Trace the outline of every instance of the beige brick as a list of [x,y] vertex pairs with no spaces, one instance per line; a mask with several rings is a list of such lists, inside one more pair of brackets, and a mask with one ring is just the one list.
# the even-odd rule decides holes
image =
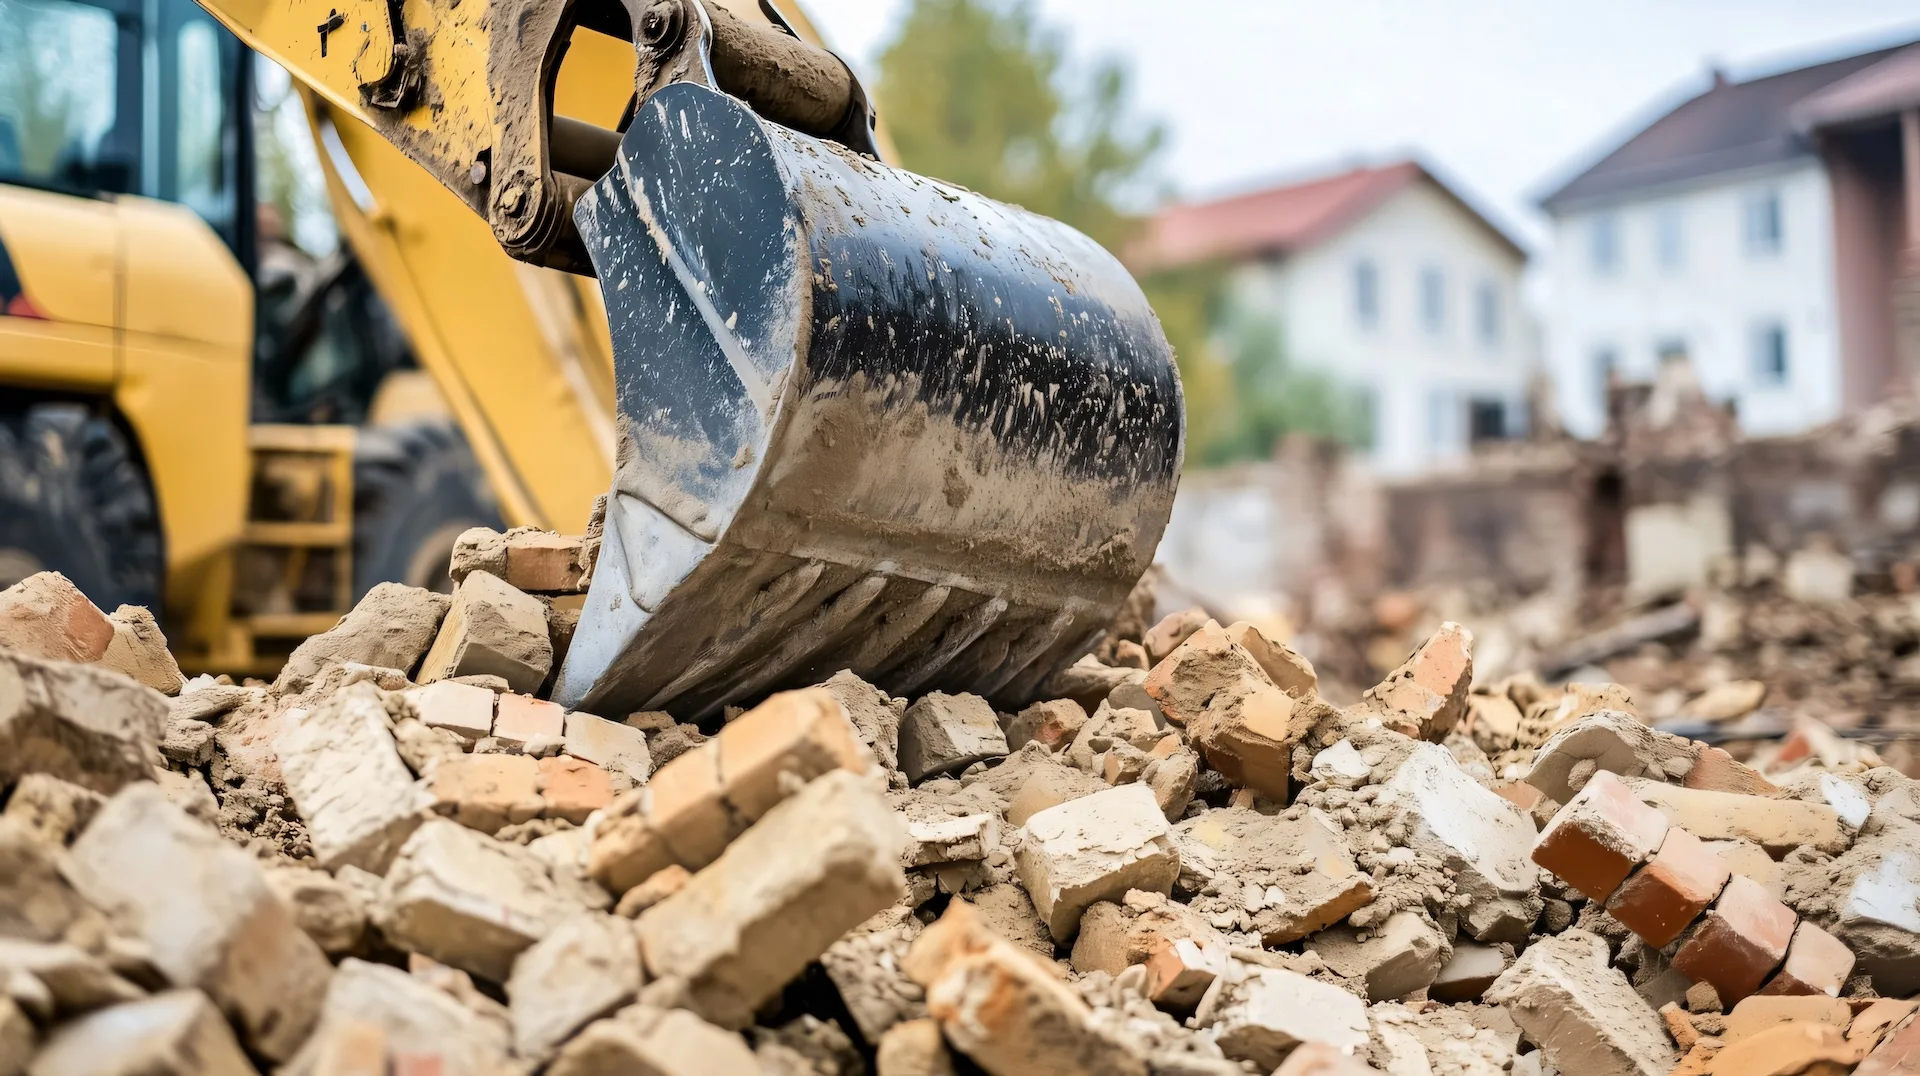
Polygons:
[[517,693],[506,693],[498,696],[492,736],[501,743],[521,750],[537,740],[563,741],[566,711],[556,703]]
[[111,1007],[63,1025],[49,1039],[32,1061],[31,1076],[254,1076],[255,1071],[214,1002],[198,990],[173,990],[139,1001]]
[[592,1024],[567,1043],[547,1072],[549,1076],[762,1076],[761,1066],[740,1035],[717,1028],[685,1010],[662,1010],[641,1003]]
[[129,783],[148,779],[168,715],[167,699],[155,691],[110,671],[0,651],[0,785],[9,785],[30,773],[44,773],[98,792],[111,794]]
[[1197,606],[1170,614],[1160,619],[1145,632],[1142,638],[1142,646],[1151,661],[1157,662],[1163,660],[1195,633],[1212,622],[1205,611]]
[[578,825],[584,824],[592,813],[610,805],[613,798],[611,778],[606,770],[580,759],[564,755],[539,759],[537,764],[544,816],[564,819]]
[[1381,800],[1404,809],[1415,831],[1407,844],[1440,857],[1458,872],[1457,885],[1470,902],[1462,911],[1462,926],[1475,941],[1524,941],[1541,909],[1537,868],[1529,857],[1535,836],[1532,822],[1520,808],[1477,783],[1438,745],[1424,744],[1415,749],[1388,780]]
[[1365,1002],[1343,989],[1291,971],[1251,965],[1233,959],[1222,969],[1194,1017],[1197,1026],[1212,1030],[1222,1051],[1231,1059],[1255,1064],[1263,1071],[1271,1071],[1299,1044],[1320,1042],[1348,1053],[1366,1048],[1369,1036]]
[[1054,939],[1063,942],[1074,936],[1082,910],[1094,902],[1122,897],[1130,889],[1167,894],[1179,871],[1179,859],[1167,823],[1149,789],[1130,784],[1090,795],[1045,810],[1026,820],[1015,857],[1021,879]]
[[610,771],[624,773],[637,784],[644,784],[651,774],[652,764],[644,733],[639,729],[590,714],[571,711],[565,715],[564,736],[566,753]]
[[506,844],[447,820],[436,819],[420,826],[399,853],[386,877],[374,920],[396,945],[499,983],[508,979],[515,957],[581,908],[555,884],[541,858],[521,846]]
[[1526,1035],[1540,1046],[1548,1060],[1559,1072],[1598,1076],[1663,1076],[1677,1063],[1660,1016],[1635,992],[1623,973],[1609,966],[1607,942],[1593,934],[1577,930],[1534,942],[1485,994],[1487,1002],[1504,1006]]
[[99,661],[106,653],[114,638],[114,624],[68,579],[59,572],[42,571],[0,591],[0,649],[35,658],[84,664]]
[[1002,757],[1008,753],[1008,741],[992,708],[979,696],[967,694],[951,695],[935,691],[921,697],[908,707],[901,721],[899,751],[901,770],[912,783],[933,776],[958,772],[978,761]]
[[1316,672],[1308,659],[1294,651],[1283,642],[1270,638],[1251,622],[1238,621],[1225,628],[1228,638],[1248,652],[1273,684],[1296,698],[1304,699],[1317,693],[1318,682]]
[[950,1045],[993,1076],[1022,1076],[1032,1073],[1093,1073],[1144,1076],[1148,1070],[1142,1053],[1096,1023],[1092,1012],[1074,991],[1024,951],[992,932],[970,905],[956,899],[938,921],[921,933],[909,950],[904,966],[909,977],[926,989],[928,1014],[940,1024]]
[[875,1069],[877,1076],[955,1076],[956,1068],[951,1052],[947,1047],[938,1022],[928,1017],[894,1024],[882,1034],[876,1048]]
[[1391,728],[1411,736],[1437,742],[1444,739],[1466,713],[1472,678],[1472,634],[1459,624],[1447,621],[1402,664],[1364,694],[1360,709],[1377,715]]
[[583,913],[567,918],[517,958],[505,986],[510,1003],[516,1053],[522,1058],[538,1061],[550,1058],[566,1040],[589,1022],[608,1015],[634,1000],[643,980],[638,945],[630,921],[596,913]]
[[[403,1076],[410,1071],[426,1076],[514,1072],[508,1065],[510,1033],[506,1021],[484,1015],[428,981],[394,967],[349,957],[340,964],[327,992],[318,1029],[287,1069],[305,1073],[344,1029],[362,1034],[368,1025],[379,1030],[394,1061],[393,1076]],[[409,1071],[405,1062],[419,1066]]]
[[553,659],[545,606],[536,598],[520,592],[490,573],[475,571],[461,582],[432,647],[422,661],[418,679],[422,684],[458,676],[491,675],[503,677],[514,692],[531,693],[537,691],[549,673]]
[[859,773],[873,768],[874,761],[835,695],[819,688],[776,694],[723,727],[714,742],[719,756],[719,772],[729,806],[750,822],[760,817],[789,794],[782,786],[792,777],[804,782],[839,768]]
[[1446,953],[1448,939],[1418,912],[1407,910],[1398,912],[1364,932],[1349,926],[1335,927],[1308,938],[1306,946],[1343,977],[1365,981],[1369,1001],[1394,1001],[1427,988],[1435,981]]
[[428,796],[399,755],[378,688],[358,682],[311,710],[287,710],[277,721],[273,744],[288,791],[307,827],[315,856],[322,867],[354,866],[382,874],[401,845],[427,816]]
[[590,578],[585,562],[581,537],[561,535],[549,532],[517,531],[506,534],[504,557],[504,580],[511,586],[529,594],[575,594],[584,592]]
[[295,649],[275,682],[275,691],[284,695],[306,692],[328,666],[354,662],[412,673],[434,640],[451,601],[446,595],[396,583],[381,583],[374,586],[334,628],[305,640]]
[[122,605],[109,617],[115,635],[98,663],[101,667],[117,671],[148,687],[167,695],[178,695],[185,679],[169,648],[165,635],[151,612],[143,606]]
[[1030,774],[1010,798],[1005,817],[1010,826],[1022,826],[1034,815],[1054,806],[1109,788],[1102,779],[1079,769],[1058,765],[1034,766]]
[[545,804],[540,793],[540,768],[532,757],[503,754],[470,754],[452,758],[436,767],[428,781],[435,813],[492,836],[503,828],[539,817]]
[[825,951],[841,935],[899,898],[907,887],[898,861],[905,840],[898,822],[869,778],[839,769],[812,782],[762,817],[712,864],[697,872],[684,888],[642,914],[635,924],[647,968],[656,976],[670,975],[684,982],[690,1007],[721,1026],[745,1026],[756,1008]]
[[422,723],[430,727],[450,730],[470,743],[491,735],[497,694],[485,688],[465,683],[444,681],[410,689],[404,692]]
[[1741,839],[1751,841],[1778,855],[1805,844],[1831,853],[1845,848],[1849,841],[1836,811],[1825,803],[1769,798],[1687,788],[1646,780],[1628,780],[1628,785],[1641,801],[1660,810],[1670,822],[1703,840]]
[[298,926],[252,856],[169,803],[155,784],[132,785],[109,801],[73,847],[68,874],[78,892],[111,916],[119,929],[146,946],[150,963],[173,985],[203,989],[238,1026],[254,1051],[276,1060],[288,1057],[312,1029],[331,970],[322,951]]

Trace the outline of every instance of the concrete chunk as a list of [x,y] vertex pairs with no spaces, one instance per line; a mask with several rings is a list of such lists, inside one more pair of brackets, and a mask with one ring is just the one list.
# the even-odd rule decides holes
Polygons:
[[288,791],[308,828],[315,856],[323,867],[355,866],[378,874],[384,872],[396,851],[426,816],[427,797],[400,756],[390,729],[390,720],[377,689],[369,683],[351,685],[311,711],[295,709],[281,714],[274,743]]
[[1220,974],[1201,1002],[1195,1017],[1198,1026],[1212,1030],[1222,1051],[1231,1059],[1253,1063],[1265,1072],[1274,1068],[1296,1047],[1304,1043],[1322,1043],[1348,1054],[1364,1049],[1369,1041],[1366,1003],[1338,987],[1290,971],[1252,965],[1234,959]]
[[1533,823],[1520,808],[1477,783],[1462,770],[1443,747],[1423,744],[1411,753],[1384,787],[1386,797],[1403,808],[1415,825],[1412,844],[1425,846],[1459,872],[1458,885],[1472,900],[1463,912],[1463,926],[1476,941],[1523,941],[1543,906],[1537,888],[1538,870],[1529,857],[1534,839]]
[[458,676],[491,675],[503,677],[514,692],[531,694],[539,689],[552,667],[552,647],[548,632],[545,606],[537,599],[514,588],[490,573],[476,570],[461,582],[432,646],[421,663],[419,679],[422,684]]
[[90,1011],[106,1006],[139,999],[145,992],[116,973],[97,957],[71,944],[38,942],[0,937],[0,983],[14,975],[29,975],[45,987],[57,1012],[63,1016]]
[[914,784],[928,777],[955,772],[982,760],[1001,757],[1008,753],[1008,742],[991,707],[980,697],[968,694],[954,695],[933,691],[908,706],[900,725],[900,769]]
[[1568,803],[1594,772],[1610,772],[1622,778],[1648,777],[1661,781],[1686,774],[1694,762],[1691,742],[1653,730],[1631,714],[1621,710],[1602,709],[1574,720],[1554,733],[1537,751],[1526,781],[1557,803]]
[[1180,822],[1174,832],[1184,868],[1263,887],[1272,900],[1254,914],[1252,924],[1266,946],[1281,946],[1336,924],[1373,901],[1374,889],[1369,875],[1361,871],[1340,827],[1322,812],[1312,809],[1297,817],[1267,817],[1251,810],[1214,810]]
[[52,844],[65,845],[89,823],[106,798],[96,792],[47,774],[35,773],[21,778],[8,799],[3,814],[24,824]]
[[543,861],[523,847],[506,844],[449,821],[436,819],[420,826],[400,852],[386,878],[375,921],[394,943],[495,982],[505,982],[516,956],[581,908],[553,882]]
[[167,699],[162,695],[115,672],[0,651],[0,785],[8,785],[31,773],[44,773],[108,795],[132,782],[148,779],[167,716]]
[[1408,910],[1397,912],[1363,936],[1360,930],[1346,926],[1329,929],[1307,940],[1307,949],[1318,954],[1331,968],[1345,978],[1364,980],[1369,1001],[1391,1001],[1428,988],[1435,980],[1446,954],[1447,938],[1418,912]]
[[842,670],[818,686],[834,696],[841,705],[862,740],[874,753],[881,766],[890,773],[899,769],[899,727],[906,705],[905,699],[894,699],[848,670]]
[[446,595],[390,582],[375,585],[335,627],[300,644],[289,658],[274,685],[276,692],[285,695],[304,693],[327,666],[353,662],[410,673],[419,666],[423,654],[433,642],[451,601]]
[[573,1034],[588,1023],[614,1012],[634,999],[643,981],[637,941],[629,921],[595,913],[585,913],[563,920],[547,936],[518,956],[505,986],[510,1002],[516,1054],[530,1060],[545,1060]]
[[69,874],[77,891],[108,913],[119,929],[146,944],[149,962],[175,986],[202,988],[230,1016],[255,1051],[274,1060],[287,1058],[312,1028],[331,969],[319,947],[299,928],[251,855],[167,802],[157,785],[131,785],[108,802],[74,846]]
[[0,816],[0,934],[41,941],[58,941],[67,937],[69,931],[97,931],[104,928],[99,915],[65,878],[70,857],[58,843],[48,842],[18,818]]
[[101,667],[122,673],[139,683],[167,695],[177,695],[186,680],[168,647],[165,635],[151,612],[143,606],[121,605],[110,617],[114,635],[99,663]]
[[255,1072],[219,1011],[206,995],[196,990],[174,990],[144,1000],[108,1008],[62,1026],[35,1057],[29,1069],[30,1076],[254,1076]]
[[[269,868],[266,873],[267,882],[291,912],[297,925],[330,956],[341,956],[358,950],[364,941],[369,918],[368,895],[363,889],[339,880],[323,871],[303,867],[283,865]],[[371,880],[372,876],[357,871],[353,868],[344,868],[342,874],[353,872]]]
[[326,994],[318,1030],[287,1069],[306,1072],[340,1029],[368,1024],[381,1030],[396,1065],[394,1076],[477,1074],[491,1075],[508,1073],[509,1032],[505,1022],[487,1018],[424,979],[393,967],[350,958],[343,960]]
[[1021,879],[1056,942],[1072,938],[1084,908],[1097,901],[1118,899],[1133,889],[1166,894],[1179,873],[1179,859],[1168,825],[1150,789],[1137,784],[1116,787],[1049,808],[1027,819],[1015,857]]
[[1487,990],[1487,1001],[1505,1006],[1521,1029],[1543,1050],[1548,1061],[1560,1072],[1597,1076],[1664,1076],[1678,1061],[1658,1014],[1635,992],[1622,972],[1609,966],[1606,941],[1585,931],[1574,930],[1537,941]]
[[1006,732],[1009,751],[1017,751],[1029,741],[1037,741],[1052,751],[1058,751],[1070,744],[1088,718],[1086,710],[1074,699],[1058,699],[1033,704],[1020,711],[1008,726]]
[[643,913],[635,923],[646,965],[655,976],[671,976],[684,981],[691,1008],[722,1026],[744,1026],[756,1009],[847,931],[903,895],[907,884],[898,862],[904,842],[898,821],[868,778],[839,769],[816,780],[768,812],[711,865],[697,872],[682,890]]

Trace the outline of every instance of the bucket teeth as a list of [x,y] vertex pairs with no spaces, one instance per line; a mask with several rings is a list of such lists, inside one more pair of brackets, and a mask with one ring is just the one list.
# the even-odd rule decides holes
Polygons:
[[602,554],[554,697],[600,714],[663,708],[687,718],[847,668],[891,691],[968,690],[1011,704],[1092,645],[1148,564],[1168,518],[1181,461],[1184,415],[1171,352],[1139,289],[1109,254],[1067,227],[765,123],[737,101],[696,85],[673,85],[652,96],[628,130],[615,168],[580,199],[576,217],[605,294],[614,343],[619,447]]

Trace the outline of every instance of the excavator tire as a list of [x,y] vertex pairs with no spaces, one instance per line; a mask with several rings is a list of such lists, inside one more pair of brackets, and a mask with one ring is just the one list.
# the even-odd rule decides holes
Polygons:
[[354,578],[356,599],[379,582],[390,581],[446,592],[453,588],[447,570],[455,538],[466,529],[479,526],[501,528],[503,524],[484,477],[463,434],[450,421],[432,419],[361,429],[356,447],[354,475]]
[[59,570],[105,610],[128,603],[160,609],[165,563],[157,506],[146,469],[131,439],[112,418],[78,402],[43,401],[21,404],[0,404],[0,588],[43,569]]

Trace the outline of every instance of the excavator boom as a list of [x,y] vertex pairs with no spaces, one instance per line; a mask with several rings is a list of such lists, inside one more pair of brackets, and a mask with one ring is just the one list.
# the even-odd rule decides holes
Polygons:
[[[1012,706],[1095,642],[1151,559],[1169,515],[1182,459],[1184,411],[1170,347],[1137,285],[1110,254],[1066,226],[878,161],[867,98],[846,64],[788,34],[766,0],[771,24],[748,23],[711,0],[466,0],[456,5],[327,0],[200,0],[249,44],[280,61],[336,108],[360,119],[461,197],[516,259],[597,277],[606,303],[614,361],[616,455],[599,563],[553,697],[566,705],[612,714],[655,708],[698,719],[740,700],[847,668],[895,692],[966,689]],[[617,131],[554,115],[550,95],[568,44],[581,31],[627,38],[639,59]]]

